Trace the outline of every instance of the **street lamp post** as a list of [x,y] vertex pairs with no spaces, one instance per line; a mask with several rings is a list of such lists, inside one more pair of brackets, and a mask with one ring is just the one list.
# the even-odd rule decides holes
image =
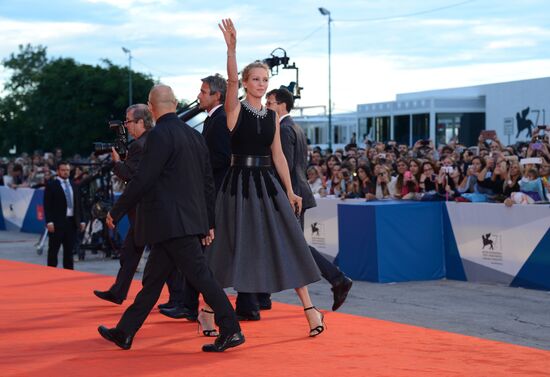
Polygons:
[[331,21],[332,23],[331,13],[326,8],[320,7],[318,9],[321,14],[328,17],[328,103],[328,145],[331,150],[332,148],[332,110],[331,87]]
[[127,54],[128,54],[128,62],[129,60],[128,67],[129,87],[129,106],[131,106],[133,102],[133,93],[132,82],[131,63],[132,57],[131,50],[128,49],[124,47],[122,47],[123,52]]

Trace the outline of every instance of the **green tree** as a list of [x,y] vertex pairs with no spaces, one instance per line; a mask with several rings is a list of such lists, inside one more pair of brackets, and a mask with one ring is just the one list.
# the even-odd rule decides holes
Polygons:
[[[111,141],[115,134],[108,128],[107,120],[123,119],[128,99],[128,69],[119,67],[104,59],[99,65],[80,64],[69,58],[59,58],[50,60],[46,59],[46,48],[40,46],[34,47],[28,45],[19,47],[19,53],[3,61],[4,66],[12,70],[12,74],[5,86],[7,95],[0,100],[0,131],[3,136],[0,143],[0,154],[4,155],[11,146],[17,145],[18,151],[30,152],[36,149],[49,150],[59,146],[63,149],[66,156],[76,153],[89,153],[92,149],[92,143],[96,141]],[[135,102],[146,102],[148,93],[154,82],[150,76],[132,71],[133,90]]]

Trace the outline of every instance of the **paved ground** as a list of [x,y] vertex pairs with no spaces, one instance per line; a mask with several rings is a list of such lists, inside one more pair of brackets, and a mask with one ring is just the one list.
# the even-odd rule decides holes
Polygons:
[[[340,311],[353,314],[447,331],[543,349],[550,350],[550,292],[532,290],[494,285],[442,280],[439,281],[383,284],[356,281],[348,299]],[[38,264],[46,264],[46,256],[37,254],[34,245],[38,239],[37,235],[14,232],[0,231],[0,259],[14,260]],[[86,260],[74,264],[77,270],[109,275],[116,275],[118,268],[118,260],[106,259],[88,252]],[[329,310],[332,303],[332,297],[329,285],[323,281],[310,286],[310,293],[315,304],[321,308]],[[294,292],[287,291],[273,295],[274,300],[292,304],[300,303]],[[139,271],[135,277],[140,280],[143,275]],[[97,287],[103,289],[109,287]]]

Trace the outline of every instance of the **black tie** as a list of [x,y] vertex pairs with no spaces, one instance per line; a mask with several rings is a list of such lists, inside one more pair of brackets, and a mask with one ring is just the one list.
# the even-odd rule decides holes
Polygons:
[[205,134],[207,130],[209,122],[211,117],[209,116],[207,116],[204,121],[203,124],[203,134]]

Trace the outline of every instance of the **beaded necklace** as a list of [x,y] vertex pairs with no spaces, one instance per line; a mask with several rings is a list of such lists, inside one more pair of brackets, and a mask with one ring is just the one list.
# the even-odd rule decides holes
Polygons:
[[266,107],[262,105],[261,109],[259,110],[254,107],[253,107],[246,99],[241,102],[245,109],[250,112],[255,116],[259,118],[264,118],[267,114],[267,109]]

